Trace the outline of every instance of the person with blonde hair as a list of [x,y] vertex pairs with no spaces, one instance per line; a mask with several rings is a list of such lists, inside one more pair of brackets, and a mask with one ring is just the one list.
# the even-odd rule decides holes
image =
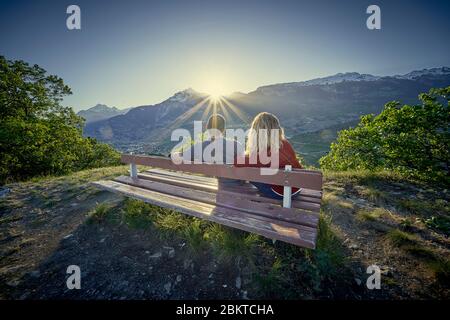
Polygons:
[[[248,135],[246,151],[244,159],[237,158],[235,162],[235,166],[242,167],[273,167],[275,165],[279,168],[284,169],[286,165],[290,165],[294,168],[303,168],[296,156],[294,149],[285,137],[283,128],[281,126],[278,118],[273,114],[266,112],[262,112],[257,115],[252,122]],[[282,199],[283,195],[283,186],[266,184],[257,182],[251,182],[258,190],[262,195],[278,199]],[[293,196],[301,190],[293,187],[292,194]],[[271,161],[275,159],[275,164]]]

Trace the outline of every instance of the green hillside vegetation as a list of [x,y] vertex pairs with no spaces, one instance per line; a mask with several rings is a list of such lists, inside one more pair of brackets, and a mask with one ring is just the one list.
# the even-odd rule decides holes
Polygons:
[[386,104],[382,112],[376,116],[372,114],[363,116],[359,124],[354,128],[340,131],[336,142],[331,144],[331,151],[319,161],[323,169],[338,170],[388,170],[402,174],[406,177],[446,185],[450,184],[449,166],[450,162],[450,112],[449,107],[450,87],[439,89],[433,89],[428,93],[424,93],[419,96],[421,105],[405,105],[401,106],[399,102],[391,102]]
[[32,66],[22,61],[11,61],[0,55],[0,184],[13,180],[20,180],[41,175],[62,174],[83,169],[119,164],[119,154],[112,148],[93,139],[82,137],[83,119],[75,114],[71,107],[65,107],[60,104],[64,96],[71,94],[71,90],[59,77],[47,74],[45,70],[36,65]]
[[329,127],[328,128],[317,131],[299,134],[293,136],[288,138],[295,150],[297,150],[305,161],[304,164],[317,167],[319,166],[319,160],[329,152],[331,143],[335,141],[337,137],[337,133],[341,130],[354,126],[359,122],[356,120]]

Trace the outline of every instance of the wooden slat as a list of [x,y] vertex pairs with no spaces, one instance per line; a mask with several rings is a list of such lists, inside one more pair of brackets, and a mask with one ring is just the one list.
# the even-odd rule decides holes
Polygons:
[[275,175],[261,175],[261,168],[241,167],[236,167],[231,165],[219,164],[206,164],[208,163],[198,164],[190,163],[174,164],[170,158],[157,157],[153,156],[136,155],[122,154],[121,159],[122,163],[135,163],[135,164],[162,168],[170,170],[180,171],[203,174],[208,176],[235,179],[259,182],[287,186],[311,189],[320,191],[322,188],[322,174],[318,171],[305,170],[301,169],[296,169],[288,173],[280,169]]
[[[189,174],[181,172],[165,170],[161,169],[154,168],[144,171],[146,172],[166,176],[174,177],[177,179],[183,179],[197,183],[212,185],[218,185],[217,178]],[[322,192],[310,189],[302,188],[300,194],[303,196],[318,199],[322,199]],[[251,184],[245,183],[242,186],[256,190]],[[306,198],[302,200],[311,202],[320,203],[320,200],[310,200]]]
[[187,186],[191,185],[193,189],[194,188],[199,190],[210,191],[217,191],[218,187],[217,185],[206,184],[192,180],[193,181],[187,181],[182,179],[178,179],[174,177],[166,176],[162,175],[158,175],[151,173],[143,172],[145,173],[140,173],[139,172],[138,177],[142,179],[158,181],[170,184],[182,186]]
[[194,180],[199,181],[209,184],[217,185],[218,181],[217,178],[191,174],[178,171],[173,171],[162,169],[156,168],[152,168],[145,171],[146,172],[173,177],[182,178],[190,180],[196,179]]
[[[217,184],[215,185],[203,183],[198,181],[194,179],[190,180],[184,179],[180,179],[175,176],[170,177],[170,176],[156,174],[148,172],[145,172],[137,175],[140,178],[150,180],[155,180],[167,183],[183,186],[187,186],[191,184],[193,189],[194,188],[207,191],[214,190],[218,190]],[[249,195],[253,195],[259,198],[259,201],[274,203],[281,203],[281,200],[271,198],[260,195],[256,187],[249,183],[244,183],[241,185],[229,185],[221,188],[224,190],[239,193],[245,193]],[[304,196],[302,192],[298,195],[296,195],[294,200],[296,205],[300,205],[305,204],[305,209],[311,210],[320,209],[321,200],[322,199],[308,196]]]
[[219,206],[239,210],[256,215],[303,225],[313,227],[317,227],[319,217],[318,214],[309,212],[299,209],[293,208],[289,209],[268,203],[260,203],[252,201],[246,198],[244,194],[240,194],[225,192],[212,193],[198,190],[194,190],[190,188],[176,186],[158,182],[139,179],[135,179],[125,176],[121,176],[113,180],[118,182],[166,194]]
[[[160,175],[148,172],[138,174],[138,178],[147,180],[156,181],[173,185],[195,189],[210,192],[218,192],[218,185],[204,184],[194,179],[190,180],[180,179],[174,176]],[[238,194],[243,194],[250,200],[261,202],[276,204],[281,204],[281,200],[266,197],[259,195],[257,190],[251,184],[247,183],[239,186],[227,186],[225,189],[221,189],[220,192],[229,192],[233,195]],[[294,198],[292,204],[293,207],[317,212],[320,211],[320,199],[299,195]]]
[[309,248],[315,248],[315,244],[317,233],[315,228],[290,223],[247,214],[238,210],[231,209],[207,204],[196,201],[185,199],[128,185],[113,181],[99,181],[92,184],[96,186],[116,193],[122,194],[150,203],[163,207],[176,210],[186,214],[235,228],[261,235],[268,238],[282,241]]

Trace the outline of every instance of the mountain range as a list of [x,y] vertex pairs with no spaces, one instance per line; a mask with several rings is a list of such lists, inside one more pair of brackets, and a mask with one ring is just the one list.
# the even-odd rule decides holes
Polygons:
[[[298,152],[310,163],[315,163],[320,156],[327,152],[331,140],[335,138],[338,130],[355,125],[361,115],[371,113],[378,114],[386,103],[395,99],[406,104],[417,103],[419,94],[435,87],[442,87],[450,85],[450,68],[442,67],[413,71],[404,75],[386,76],[377,76],[355,72],[339,73],[331,76],[299,82],[285,83],[262,86],[247,94],[238,92],[225,96],[216,105],[216,112],[221,113],[227,118],[228,126],[236,128],[248,128],[252,118],[259,112],[266,111],[277,115]],[[104,118],[88,122],[85,127],[84,134],[111,144],[123,152],[130,152],[167,154],[175,143],[170,141],[170,133],[177,128],[185,128],[192,131],[194,120],[206,119],[213,111],[215,102],[208,99],[208,95],[189,88],[174,95],[163,102],[153,105],[145,105],[132,108],[124,114],[114,114],[118,109],[112,111],[102,108],[105,112]],[[208,109],[208,102],[212,105]]]
[[77,113],[79,116],[83,117],[86,121],[86,123],[97,122],[95,121],[105,120],[115,116],[118,115],[124,114],[130,110],[131,108],[121,110],[115,107],[110,107],[104,104],[98,104],[86,110],[82,110]]

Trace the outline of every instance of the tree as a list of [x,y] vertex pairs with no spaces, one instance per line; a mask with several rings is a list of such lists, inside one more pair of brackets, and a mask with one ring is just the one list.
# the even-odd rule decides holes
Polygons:
[[340,131],[336,142],[331,144],[331,151],[319,161],[323,169],[339,170],[362,169],[375,170],[386,169],[396,171],[410,177],[426,181],[436,181],[449,184],[450,144],[450,114],[449,109],[450,87],[439,89],[433,89],[428,93],[419,94],[420,105],[405,105],[401,106],[399,102],[391,102],[386,104],[383,110],[378,116],[370,115],[362,116],[359,124],[354,128]]
[[118,153],[109,146],[82,136],[82,129],[85,121],[75,114],[72,108],[65,107],[60,104],[64,96],[71,94],[71,90],[59,77],[52,75],[47,75],[46,71],[37,65],[31,66],[23,61],[11,61],[0,55],[0,183],[17,179],[23,179],[37,175],[66,173],[76,170],[114,164],[118,164]]

